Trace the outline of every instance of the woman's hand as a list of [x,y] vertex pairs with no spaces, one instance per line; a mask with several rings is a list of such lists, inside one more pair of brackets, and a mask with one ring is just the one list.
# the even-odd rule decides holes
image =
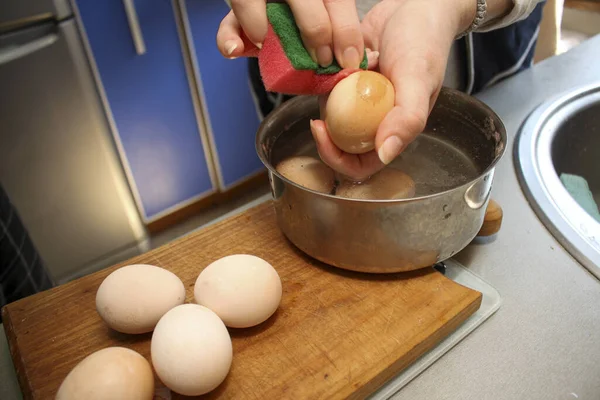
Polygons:
[[456,35],[468,28],[475,15],[476,0],[383,0],[368,13],[361,25],[366,47],[379,52],[378,70],[391,81],[395,89],[395,106],[387,115],[380,125],[376,135],[375,150],[359,155],[345,153],[335,146],[331,140],[324,122],[320,120],[312,121],[311,128],[321,157],[325,163],[335,170],[352,179],[361,180],[366,178],[381,169],[395,158],[423,131],[430,112],[436,100],[442,85],[450,49]]
[[[314,61],[325,67],[332,63],[334,55],[339,64],[345,68],[358,68],[364,53],[364,43],[359,20],[354,0],[287,0],[302,36],[304,44]],[[217,44],[220,51],[225,57],[237,57],[243,55],[246,51],[241,32],[260,49],[268,30],[268,21],[266,13],[266,0],[231,0],[232,10],[222,21],[217,34]]]

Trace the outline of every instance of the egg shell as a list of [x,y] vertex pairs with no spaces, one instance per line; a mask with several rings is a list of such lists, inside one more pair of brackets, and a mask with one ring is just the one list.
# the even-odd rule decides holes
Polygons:
[[216,314],[207,308],[196,304],[183,304],[170,310],[160,319],[153,333],[151,341],[151,353],[152,363],[159,378],[169,389],[180,394],[190,396],[197,396],[210,392],[219,386],[224,380],[229,372],[232,361],[232,342],[226,327]]
[[142,264],[134,264],[117,269],[105,278],[98,289],[96,297],[96,307],[99,314],[108,326],[117,331],[130,334],[140,334],[152,331],[160,318],[169,310],[176,306],[185,303],[185,288],[183,282],[174,274],[166,269],[155,266]]
[[336,146],[347,153],[358,154],[365,153],[374,149],[374,140],[379,126],[388,112],[393,109],[395,98],[395,91],[391,82],[383,75],[374,71],[362,71],[354,73],[337,83],[329,95],[324,108],[325,112],[321,117],[325,122],[331,139]]
[[403,172],[394,168],[386,167],[362,183],[357,183],[349,180],[345,180],[339,184],[336,190],[336,196],[356,199],[379,200],[406,199],[414,196],[416,191],[415,183],[411,177]]
[[321,161],[313,157],[307,156],[296,156],[285,159],[277,165],[276,170],[282,175],[294,183],[315,191],[328,194],[332,192],[335,182],[335,175],[334,171]]
[[244,254],[235,254],[218,259],[209,265],[199,274],[194,287],[194,294],[196,302],[214,311],[228,327],[237,328],[245,328],[257,325],[267,320],[277,309],[280,303],[282,292],[281,280],[275,269],[266,261],[256,256]]
[[121,347],[109,347],[90,354],[77,364],[69,373],[60,386],[55,400],[152,400],[154,395],[154,376],[151,366],[145,358],[135,351]]

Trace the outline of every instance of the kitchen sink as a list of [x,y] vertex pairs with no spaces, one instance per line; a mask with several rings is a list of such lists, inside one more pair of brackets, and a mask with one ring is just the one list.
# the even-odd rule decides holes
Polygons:
[[[523,124],[517,138],[514,148],[515,165],[521,186],[530,204],[542,222],[568,252],[595,276],[600,279],[600,224],[593,215],[597,210],[596,204],[600,204],[600,82],[592,85],[576,88],[544,102],[529,115]],[[560,178],[562,174],[574,175],[581,181],[585,180],[589,186],[588,199],[594,213],[579,204],[563,184]]]

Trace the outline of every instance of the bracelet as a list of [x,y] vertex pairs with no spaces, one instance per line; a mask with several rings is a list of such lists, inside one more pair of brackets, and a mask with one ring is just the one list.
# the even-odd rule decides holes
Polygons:
[[486,0],[477,0],[477,6],[475,18],[469,28],[465,31],[457,36],[455,39],[459,39],[463,37],[476,30],[481,24],[484,20],[486,15],[487,9],[487,4]]

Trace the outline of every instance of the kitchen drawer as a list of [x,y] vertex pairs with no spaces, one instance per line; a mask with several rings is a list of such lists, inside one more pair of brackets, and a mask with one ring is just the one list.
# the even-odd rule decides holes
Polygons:
[[202,124],[197,115],[186,70],[174,7],[170,0],[135,0],[132,16],[136,14],[139,25],[139,36],[144,44],[136,46],[134,41],[135,23],[130,23],[123,0],[77,0],[78,12],[92,53],[100,89],[104,96],[109,117],[113,125],[114,136],[138,204],[147,223],[215,191],[216,184],[211,177],[211,165],[202,138]]
[[260,123],[258,111],[251,92],[246,58],[227,60],[220,53],[216,45],[216,34],[221,20],[230,11],[224,0],[181,0],[181,4],[190,44],[195,69],[200,87],[198,88],[205,112],[205,116],[217,169],[221,189],[225,190],[238,183],[263,171],[263,166],[255,152],[255,135]]

